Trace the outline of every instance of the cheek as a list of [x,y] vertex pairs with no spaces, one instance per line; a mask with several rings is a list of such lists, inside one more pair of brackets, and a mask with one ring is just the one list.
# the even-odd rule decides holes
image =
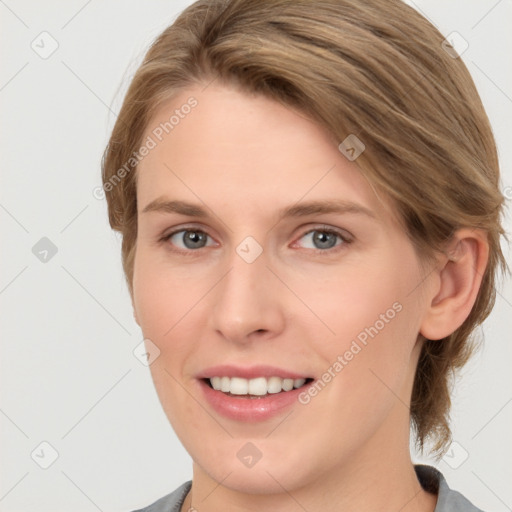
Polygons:
[[[419,309],[412,295],[406,296],[410,291],[407,277],[387,276],[376,283],[373,276],[366,275],[347,276],[342,283],[353,288],[341,288],[342,282],[334,280],[324,287],[315,304],[323,306],[317,312],[335,333],[322,339],[314,348],[315,356],[320,356],[319,361],[323,371],[318,384],[318,393],[310,397],[304,396],[305,409],[310,408],[308,416],[313,432],[315,425],[336,424],[336,434],[331,437],[332,453],[345,453],[350,457],[351,450],[371,438],[391,414],[408,414],[408,410],[399,402],[408,403],[410,393],[411,357],[417,334]],[[336,463],[336,456],[329,453],[326,458],[333,457],[332,464]]]
[[195,331],[198,322],[191,321],[199,308],[199,300],[204,293],[199,282],[188,275],[180,277],[180,273],[172,270],[149,250],[138,249],[134,266],[134,304],[143,336],[158,347],[160,354],[149,367],[160,402],[171,424],[175,427],[180,424],[180,417],[187,416],[190,428],[194,427],[196,415],[192,414],[193,404],[183,387],[185,383],[183,366],[199,337]]
[[[397,262],[395,250],[387,256],[383,250],[380,257],[371,264],[342,269],[338,273],[332,272],[329,279],[318,280],[315,287],[304,286],[298,292],[307,304],[314,305],[312,309],[329,329],[330,333],[319,324],[325,334],[314,349],[326,371],[336,375],[337,384],[332,390],[338,389],[342,395],[349,389],[367,403],[373,402],[384,393],[389,393],[388,387],[399,393],[411,366],[411,356],[417,337],[421,316],[420,304],[416,293],[411,293],[420,281],[420,272],[412,253],[403,252],[404,259]],[[330,375],[325,374],[326,381]],[[311,339],[315,339],[312,332]]]
[[[171,338],[174,330],[179,326],[187,325],[183,321],[194,307],[201,295],[201,290],[203,286],[198,278],[194,277],[189,270],[185,272],[171,268],[163,262],[161,257],[153,254],[150,250],[138,249],[134,266],[134,303],[141,328],[146,337],[164,341]],[[162,351],[166,347],[160,347]]]
[[343,342],[357,338],[363,341],[373,334],[390,333],[405,325],[397,319],[404,316],[403,312],[407,311],[407,317],[415,316],[418,312],[414,295],[410,293],[418,279],[418,273],[414,265],[403,265],[401,269],[393,264],[387,265],[381,258],[380,264],[373,265],[344,267],[330,273],[326,278],[314,279],[314,286],[311,285],[311,280],[305,280],[300,283],[296,282],[295,289],[297,293],[331,332],[330,340],[340,343],[343,349]]

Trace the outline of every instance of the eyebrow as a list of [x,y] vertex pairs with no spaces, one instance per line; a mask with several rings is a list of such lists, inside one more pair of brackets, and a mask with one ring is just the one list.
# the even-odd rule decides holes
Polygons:
[[[342,200],[323,200],[321,201],[315,201],[303,202],[289,206],[279,210],[278,215],[279,220],[291,217],[299,217],[313,215],[334,213],[341,214],[361,214],[369,217],[373,219],[377,218],[376,214],[371,210],[359,204],[353,202]],[[205,218],[210,217],[208,213],[201,205],[175,200],[169,200],[162,196],[154,200],[145,206],[141,213],[155,212],[166,213],[175,213],[192,217],[200,217]]]

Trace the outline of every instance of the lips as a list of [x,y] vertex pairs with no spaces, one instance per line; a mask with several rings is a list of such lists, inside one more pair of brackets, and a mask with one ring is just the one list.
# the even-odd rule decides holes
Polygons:
[[219,414],[233,420],[250,422],[263,421],[287,410],[297,402],[298,394],[314,380],[307,375],[271,366],[254,366],[247,368],[225,365],[208,368],[198,375],[198,381],[204,396],[209,405]]

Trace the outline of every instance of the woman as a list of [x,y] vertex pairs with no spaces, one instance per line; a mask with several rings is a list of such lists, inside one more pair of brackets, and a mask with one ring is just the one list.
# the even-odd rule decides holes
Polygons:
[[495,274],[506,265],[500,247],[502,198],[496,150],[489,123],[469,73],[454,49],[429,22],[399,0],[269,0],[197,1],[155,40],[132,81],[104,156],[103,177],[111,227],[123,234],[123,265],[137,321],[143,332],[153,380],[162,406],[179,438],[193,459],[193,479],[144,510],[153,512],[167,510],[383,510],[418,511],[479,510],[449,487],[435,468],[413,465],[408,448],[411,424],[418,445],[441,455],[449,443],[449,377],[471,355],[470,334],[491,312],[495,295]]

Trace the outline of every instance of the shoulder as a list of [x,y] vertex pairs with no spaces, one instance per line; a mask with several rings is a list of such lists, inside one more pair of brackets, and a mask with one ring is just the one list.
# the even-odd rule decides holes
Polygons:
[[434,512],[484,512],[475,506],[466,498],[460,493],[450,488],[441,472],[432,466],[422,465],[415,465],[416,474],[422,487],[429,492],[438,494],[437,504]]
[[183,484],[172,492],[156,501],[147,507],[133,511],[134,512],[179,512],[185,498],[191,487],[191,480]]

